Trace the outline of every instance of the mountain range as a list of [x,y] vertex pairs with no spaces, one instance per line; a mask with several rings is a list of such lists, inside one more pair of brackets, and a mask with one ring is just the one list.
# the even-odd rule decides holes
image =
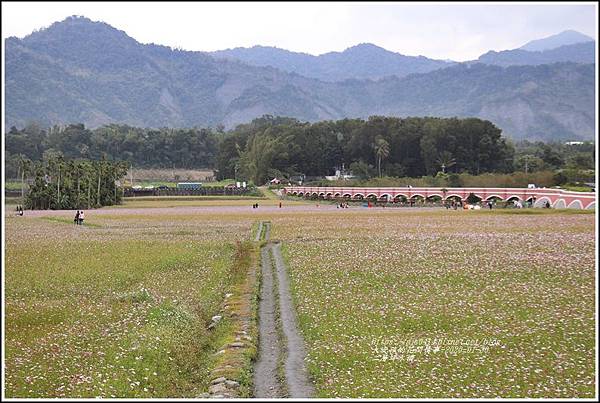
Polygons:
[[[391,76],[403,77],[415,73],[424,73],[456,65],[456,61],[430,59],[423,56],[413,57],[390,51],[369,43],[364,43],[349,48],[341,52],[331,52],[316,56],[304,53],[293,52],[273,47],[257,46],[249,48],[237,48],[210,52],[213,56],[224,59],[239,60],[254,66],[270,66],[289,72],[330,82],[341,81],[348,79],[370,79],[375,80]],[[562,62],[595,63],[595,43],[592,38],[574,31],[564,31],[547,38],[529,42],[518,49],[497,52],[491,51],[468,63],[481,63],[504,66],[517,65],[535,65]]]
[[101,22],[95,22],[83,17],[71,17],[21,39],[12,37],[5,40],[5,126],[23,126],[32,120],[44,125],[80,122],[92,127],[114,122],[146,127],[234,126],[265,114],[287,116],[309,121],[378,115],[405,116],[478,117],[491,120],[510,137],[534,139],[593,139],[595,124],[595,42],[581,38],[573,43],[571,31],[550,38],[548,43],[534,40],[520,49],[501,52],[488,52],[475,61],[461,63],[401,55],[370,44],[360,44],[344,51],[315,56],[268,47],[239,48],[215,52],[182,51],[155,44],[141,44],[123,32]]
[[316,56],[304,53],[293,52],[273,47],[255,46],[251,48],[238,48],[211,52],[212,55],[218,58],[240,60],[246,63],[257,66],[268,66],[329,82],[342,81],[348,79],[378,79],[393,75],[401,77],[413,73],[424,73],[457,64],[455,62],[430,59],[423,56],[413,57],[395,53],[369,43],[364,43],[349,48],[341,52],[331,52]]
[[573,30],[567,30],[558,34],[552,35],[548,37],[531,41],[520,47],[519,49],[529,51],[542,51],[554,49],[562,46],[593,41],[593,38]]

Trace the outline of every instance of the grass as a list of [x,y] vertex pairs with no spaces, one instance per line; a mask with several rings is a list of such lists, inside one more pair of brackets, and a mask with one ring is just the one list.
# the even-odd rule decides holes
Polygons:
[[[317,209],[312,202],[283,201],[285,209],[277,209],[278,199],[262,200],[258,204],[272,208],[253,210],[249,200],[127,200],[124,207],[85,211],[91,228],[73,226],[71,212],[28,213],[23,218],[6,214],[5,305],[5,392],[7,397],[195,397],[206,391],[216,366],[226,368],[224,374],[241,380],[241,396],[250,396],[252,382],[250,368],[257,351],[251,347],[241,356],[214,356],[239,328],[237,321],[226,317],[212,332],[205,329],[211,317],[221,310],[225,293],[233,293],[230,303],[243,317],[256,319],[258,283],[245,277],[249,267],[257,265],[260,242],[254,242],[259,220],[271,222],[271,238],[282,242],[299,324],[308,346],[308,365],[319,397],[594,397],[594,312],[595,247],[593,211],[544,209],[459,211],[420,209],[337,209],[324,205]],[[428,339],[499,342],[479,351],[453,353],[447,344],[441,352],[401,352],[408,344]]]
[[[111,208],[148,208],[167,207],[171,208],[176,207],[202,207],[225,206],[246,206],[250,207],[257,202],[261,206],[275,206],[279,204],[279,200],[259,197],[235,196],[181,196],[177,197],[145,197],[125,198],[123,205],[108,207]],[[284,201],[283,206],[307,204],[311,202],[299,201]]]
[[[212,332],[205,330],[212,316],[219,311],[225,292],[235,283],[234,248],[236,238],[246,237],[252,221],[239,225],[233,221],[218,224],[207,217],[194,217],[194,225],[203,229],[191,236],[178,234],[183,230],[179,224],[162,224],[162,230],[133,236],[137,230],[128,225],[97,216],[97,229],[90,231],[72,225],[71,218],[55,217],[33,218],[7,217],[5,274],[6,288],[6,374],[5,393],[9,397],[194,397],[208,389],[210,371],[216,363],[212,354],[231,330],[225,322]],[[156,225],[156,221],[144,221],[147,217],[137,216],[137,228]]]
[[176,201],[212,201],[235,200],[264,200],[264,197],[256,196],[217,196],[212,195],[208,196],[153,196],[131,197],[126,197],[123,201],[131,203],[137,201],[152,201],[161,202],[165,201],[169,202]]
[[[16,190],[20,191],[22,187],[22,185],[20,181],[6,181],[5,184],[5,190],[9,190],[16,191]],[[25,189],[29,188],[28,187],[28,186],[25,182]]]
[[21,197],[5,197],[5,205],[14,205],[21,204]]
[[[247,241],[238,243],[234,264],[235,268],[230,297],[226,302],[228,307],[225,321],[230,328],[228,332],[219,341],[225,352],[217,356],[215,368],[210,378],[226,377],[228,379],[237,381],[241,384],[237,392],[239,397],[252,397],[253,387],[252,367],[257,355],[256,341],[258,336],[256,324],[257,320],[258,286],[257,275],[258,249],[255,243]],[[247,347],[242,349],[228,349],[224,346],[237,341],[243,341]],[[238,336],[245,332],[245,336]]]
[[[74,225],[73,219],[64,218],[60,217],[42,217],[41,219],[46,221]],[[84,221],[83,227],[99,228],[103,227],[101,225]]]
[[[396,213],[355,215],[349,212],[302,221],[287,219],[273,222],[274,237],[283,240],[285,257],[289,264],[292,291],[299,315],[299,324],[309,347],[308,364],[320,397],[445,397],[593,397],[595,393],[594,366],[594,216],[554,211],[531,215],[489,212],[433,214]],[[432,340],[479,342],[486,340],[500,343],[477,351],[453,351],[447,344],[438,352],[409,352],[407,345]]]
[[588,186],[567,185],[566,185],[561,186],[563,189],[571,191],[584,192],[592,192],[592,188],[591,188]]
[[[176,187],[177,183],[186,182],[198,182],[202,183],[206,187],[220,187],[225,186],[236,183],[236,181],[232,179],[225,179],[225,180],[209,182],[204,180],[181,180],[177,181],[169,180],[134,180],[134,185],[144,187],[148,186],[152,186],[156,187],[161,186]],[[130,185],[129,178],[125,177],[124,179],[128,185]],[[21,190],[20,189],[20,183],[17,189]]]

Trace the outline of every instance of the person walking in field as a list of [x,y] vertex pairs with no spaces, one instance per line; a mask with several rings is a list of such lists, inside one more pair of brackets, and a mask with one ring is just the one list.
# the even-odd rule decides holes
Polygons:
[[80,211],[78,222],[79,222],[79,225],[83,225],[84,223],[84,219],[85,219],[84,215],[84,211],[82,211],[84,210]]
[[74,222],[75,225],[77,225],[79,224],[80,211],[78,209],[75,215]]

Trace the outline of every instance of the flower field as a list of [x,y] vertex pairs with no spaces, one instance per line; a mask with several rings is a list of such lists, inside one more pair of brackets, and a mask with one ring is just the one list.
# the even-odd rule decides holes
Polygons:
[[298,217],[286,217],[274,222],[273,237],[283,240],[301,327],[309,349],[309,366],[320,397],[594,397],[595,354],[594,289],[595,285],[594,218],[593,214],[509,214],[489,212],[381,212],[370,214],[336,212],[305,219],[298,225]]
[[259,209],[251,209],[252,201],[221,202],[137,201],[118,207],[86,211],[86,226],[73,226],[71,211],[29,211],[17,218],[7,206],[5,226],[5,393],[7,397],[195,397],[208,390],[216,352],[232,332],[226,319],[212,331],[205,330],[232,286],[234,258],[238,242],[252,239],[258,221],[271,221],[271,240],[282,242],[300,329],[308,347],[308,366],[319,397],[593,397],[595,389],[595,216],[586,212],[544,210],[512,211],[451,211],[436,209],[336,209],[335,205],[284,201],[280,209],[277,200],[265,200]]
[[9,397],[193,397],[207,390],[214,351],[228,330],[225,322],[212,333],[205,329],[211,318],[219,309],[232,278],[231,266],[237,240],[247,239],[251,234],[252,218],[231,220],[203,215],[146,214],[140,211],[121,214],[119,210],[88,211],[86,226],[73,226],[70,212],[28,212],[26,217],[6,216],[5,301],[5,355],[6,369],[5,394]]

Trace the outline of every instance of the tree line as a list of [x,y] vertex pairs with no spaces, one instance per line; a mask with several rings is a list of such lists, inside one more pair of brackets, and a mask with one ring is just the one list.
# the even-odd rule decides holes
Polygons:
[[397,118],[373,116],[366,120],[358,119],[305,123],[292,119],[265,116],[246,125],[241,125],[226,134],[220,144],[216,164],[219,178],[239,176],[261,183],[273,176],[291,176],[298,175],[313,176],[332,175],[336,167],[344,167],[359,177],[391,176],[400,177],[418,177],[426,175],[435,175],[437,171],[467,172],[478,174],[486,172],[508,172],[513,170],[514,147],[501,136],[501,130],[488,121],[479,119],[435,118]]
[[73,209],[94,208],[121,203],[123,192],[120,182],[127,172],[127,163],[109,161],[104,158],[98,160],[66,159],[61,154],[48,154],[46,159],[39,161],[32,161],[24,157],[20,157],[19,166],[22,183],[27,178],[31,178],[27,195],[23,195],[25,209]]
[[65,158],[122,161],[138,167],[167,168],[214,168],[218,179],[250,180],[259,185],[274,177],[313,176],[333,175],[336,168],[344,167],[360,179],[383,177],[409,177],[416,178],[441,174],[461,174],[480,175],[485,173],[536,172],[547,170],[593,170],[595,161],[593,142],[575,145],[523,141],[515,143],[503,137],[501,130],[489,121],[475,118],[401,118],[374,116],[365,119],[348,119],[308,123],[289,118],[266,115],[226,132],[222,128],[152,129],[113,124],[90,130],[79,124],[44,129],[32,124],[20,130],[13,126],[6,135],[6,178],[19,177],[19,162],[22,157],[37,161],[47,160],[49,155],[58,154]]
[[138,167],[157,168],[178,168],[189,169],[214,167],[219,131],[205,128],[174,129],[170,128],[150,129],[114,124],[103,126],[93,130],[88,129],[82,124],[72,124],[65,126],[54,126],[46,129],[31,123],[20,130],[12,126],[5,136],[7,161],[14,171],[18,162],[18,156],[22,155],[31,160],[42,160],[45,153],[58,152],[66,158],[100,160],[103,156],[109,160],[121,160]]

